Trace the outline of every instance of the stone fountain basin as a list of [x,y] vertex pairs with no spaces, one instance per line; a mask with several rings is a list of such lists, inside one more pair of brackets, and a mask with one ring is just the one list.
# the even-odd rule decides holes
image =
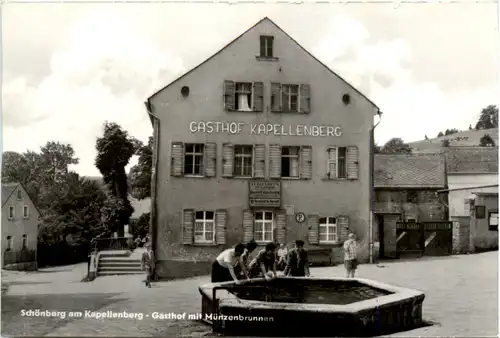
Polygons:
[[233,282],[215,283],[200,286],[199,290],[202,296],[202,316],[204,321],[211,323],[215,332],[230,335],[301,336],[374,336],[410,330],[422,326],[422,306],[425,295],[419,291],[361,278],[324,278],[280,277],[269,281],[262,279],[254,279],[237,284]]

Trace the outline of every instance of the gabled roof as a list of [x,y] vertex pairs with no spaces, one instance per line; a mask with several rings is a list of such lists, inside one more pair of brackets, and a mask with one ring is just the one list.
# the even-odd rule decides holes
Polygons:
[[375,154],[374,159],[374,188],[443,188],[447,186],[446,175],[445,158],[443,154]]
[[1,195],[2,201],[2,208],[20,184],[15,182],[12,183],[2,183],[2,188],[1,192],[2,196]]
[[297,44],[301,49],[329,71],[332,74],[341,80],[362,96],[367,100],[375,107],[379,110],[379,107],[352,85],[347,81],[340,76],[319,60],[302,46],[280,27],[277,24],[267,17],[265,17],[259,21],[225,46],[207,59],[187,72],[176,79],[152,95],[147,99],[148,102],[158,94],[172,85],[207,62],[215,57],[220,53],[242,37],[247,33],[263,22],[266,21],[270,22],[273,25],[293,42]]
[[447,170],[449,174],[472,173],[498,173],[498,147],[448,147],[443,149],[445,154],[446,154]]

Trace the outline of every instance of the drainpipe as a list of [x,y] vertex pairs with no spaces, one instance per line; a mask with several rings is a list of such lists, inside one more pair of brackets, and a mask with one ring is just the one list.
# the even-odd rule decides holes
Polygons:
[[[151,197],[150,214],[149,233],[151,248],[157,258],[156,251],[156,246],[157,240],[155,231],[157,222],[156,221],[157,212],[156,211],[156,198],[157,176],[158,159],[159,139],[159,127],[160,121],[158,117],[152,113],[152,106],[148,98],[148,100],[145,103],[147,111],[149,115],[153,128],[153,148],[152,161],[151,188]],[[153,275],[154,277],[154,270]]]
[[370,132],[370,165],[369,163],[370,171],[369,183],[370,185],[370,204],[371,208],[369,216],[369,256],[370,264],[374,264],[374,255],[373,250],[374,252],[373,229],[374,207],[374,150],[375,146],[374,135],[375,129],[381,122],[382,113],[379,109],[376,114],[379,116],[379,120],[372,128]]

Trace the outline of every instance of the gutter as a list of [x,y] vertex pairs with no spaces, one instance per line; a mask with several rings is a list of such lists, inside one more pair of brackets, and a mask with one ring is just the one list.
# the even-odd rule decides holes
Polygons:
[[370,192],[370,203],[369,226],[369,258],[370,264],[374,264],[374,252],[373,229],[374,207],[374,194],[375,196],[374,187],[374,150],[375,146],[374,135],[375,129],[381,122],[382,113],[379,109],[376,114],[379,116],[379,120],[372,128],[370,134],[370,176],[369,180]]
[[152,162],[151,189],[150,221],[149,226],[149,230],[151,246],[152,250],[155,254],[156,258],[156,245],[157,241],[156,234],[156,220],[157,216],[156,199],[157,175],[158,161],[159,137],[159,127],[160,121],[158,117],[152,113],[152,106],[149,99],[145,103],[146,109],[153,127],[153,155]]
[[492,187],[496,187],[500,186],[497,184],[493,184],[495,185],[490,185],[476,186],[459,188],[451,189],[447,189],[439,190],[435,193],[437,194],[440,193],[444,193],[452,191],[458,191],[474,189],[488,188]]

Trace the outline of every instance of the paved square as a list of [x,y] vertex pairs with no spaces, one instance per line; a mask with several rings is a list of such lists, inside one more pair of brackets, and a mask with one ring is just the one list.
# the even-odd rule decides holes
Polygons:
[[[8,319],[9,323],[2,326],[2,335],[95,336],[195,336],[210,333],[210,328],[199,322],[186,320],[154,320],[151,314],[155,312],[183,314],[196,314],[200,312],[201,300],[197,286],[210,281],[208,276],[189,279],[155,283],[152,289],[148,289],[141,284],[142,276],[119,276],[101,277],[90,283],[79,283],[68,277],[62,281],[45,279],[43,284],[34,284],[37,275],[31,273],[28,284],[22,284],[22,278],[10,285],[7,295],[2,297],[2,322]],[[483,254],[391,262],[378,265],[360,265],[358,276],[424,291],[426,295],[424,303],[424,318],[437,324],[433,326],[397,334],[393,336],[498,336],[498,251]],[[82,318],[69,320],[53,318],[49,320],[23,317],[19,314],[21,302],[26,307],[35,306],[41,309],[60,310],[83,310],[143,313],[144,319],[104,319]],[[343,276],[344,272],[341,266],[311,269],[312,275],[320,277]]]

